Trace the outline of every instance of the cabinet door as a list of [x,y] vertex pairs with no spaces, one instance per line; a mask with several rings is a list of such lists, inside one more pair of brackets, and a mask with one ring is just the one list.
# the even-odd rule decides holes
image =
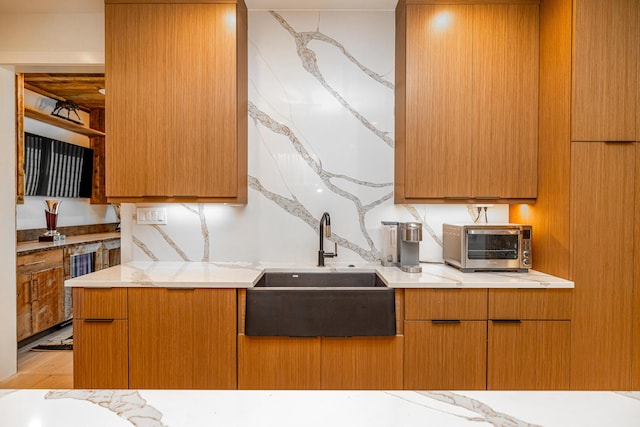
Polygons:
[[238,335],[238,389],[282,389],[315,390],[320,389],[320,338],[260,337],[248,337],[244,335]]
[[236,389],[236,289],[150,289],[132,288],[128,290],[129,313],[130,387],[136,389]]
[[32,304],[31,297],[32,289],[31,274],[29,273],[17,275],[17,340],[19,341],[32,335]]
[[34,334],[56,325],[64,320],[64,270],[62,266],[54,269],[50,269],[38,272],[32,274],[32,322]]
[[406,10],[406,59],[405,148],[404,164],[398,169],[405,172],[400,180],[405,182],[405,198],[444,198],[448,196],[470,197],[472,184],[472,147],[473,131],[468,122],[472,114],[472,7],[465,5],[407,5]]
[[446,321],[442,322],[422,321],[406,321],[405,326],[404,375],[404,388],[410,390],[430,390],[434,389],[447,390],[459,390],[486,389],[486,355],[487,321]]
[[403,336],[393,337],[361,337],[339,338],[322,338],[321,377],[322,390],[385,390],[402,389],[403,381]]
[[636,134],[636,100],[638,87],[637,60],[640,50],[638,39],[640,30],[638,11],[640,4],[637,0],[574,0],[574,19],[571,140],[576,141],[634,141]]
[[[170,5],[150,4],[106,4],[105,9],[105,74],[107,91],[105,103],[106,115],[106,142],[105,146],[106,178],[106,193],[108,197],[168,196],[175,159],[171,156],[171,143],[167,137],[171,123],[170,110],[170,59],[167,49],[171,34],[169,30]],[[188,169],[180,171],[186,174]]]
[[571,194],[571,242],[572,266],[571,277],[575,284],[573,291],[571,382],[572,389],[604,389],[615,390],[630,389],[631,342],[632,336],[631,326],[634,273],[633,225],[635,217],[634,196],[637,177],[635,167],[635,144],[572,143]]
[[537,194],[538,85],[538,51],[539,47],[538,28],[538,5],[525,4],[474,5],[473,42],[473,91],[474,95],[472,133],[475,140],[473,169],[474,183],[474,197],[494,199],[501,198],[535,198]]
[[74,339],[73,364],[74,388],[128,389],[128,332],[126,319],[74,319],[73,327]]
[[171,5],[169,59],[166,72],[172,92],[170,106],[171,125],[167,139],[173,146],[173,164],[174,170],[171,195],[233,197],[237,196],[238,171],[237,148],[237,120],[235,107],[237,98],[236,4],[181,4]]
[[571,321],[517,321],[501,322],[490,320],[488,327],[487,374],[487,390],[565,390],[569,388],[571,335]]
[[[632,381],[632,385],[631,389],[636,390],[640,390],[640,180],[636,176],[635,183],[635,201],[636,205],[635,214],[635,224],[634,255],[633,265],[635,266],[634,279],[634,288],[633,293],[634,297],[633,316],[633,340]],[[640,143],[635,143],[636,159],[636,173],[640,173]]]

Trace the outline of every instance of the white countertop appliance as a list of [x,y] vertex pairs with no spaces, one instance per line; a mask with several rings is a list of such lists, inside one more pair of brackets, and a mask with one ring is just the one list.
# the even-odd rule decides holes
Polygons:
[[443,224],[443,256],[445,263],[458,268],[464,272],[493,271],[508,271],[527,272],[532,266],[531,246],[532,230],[531,225],[515,224],[488,224]]

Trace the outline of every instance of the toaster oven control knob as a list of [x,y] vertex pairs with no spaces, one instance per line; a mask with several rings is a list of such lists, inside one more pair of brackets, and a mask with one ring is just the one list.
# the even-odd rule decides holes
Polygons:
[[523,265],[528,266],[526,267],[530,266],[530,262],[529,259],[523,259]]
[[523,250],[523,254],[522,252],[523,257],[528,258],[530,256],[530,252],[526,250],[524,252]]

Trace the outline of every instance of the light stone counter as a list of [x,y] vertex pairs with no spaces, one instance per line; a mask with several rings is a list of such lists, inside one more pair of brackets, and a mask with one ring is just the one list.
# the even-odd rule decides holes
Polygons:
[[132,262],[65,281],[65,287],[122,287],[247,288],[254,286],[265,271],[327,272],[344,271],[377,272],[389,288],[532,288],[536,289],[553,288],[573,288],[573,282],[535,271],[524,273],[463,273],[456,269],[440,264],[422,264],[423,273],[404,273],[396,267],[384,267],[378,264],[335,264],[324,267],[310,265],[274,263],[168,262]]
[[96,391],[74,390],[0,390],[0,413],[3,427],[33,426],[44,427],[85,427],[89,425],[105,427],[255,426],[266,427],[324,427],[328,426],[371,427],[401,426],[406,427],[444,426],[451,427],[511,426],[518,427],[597,427],[605,426],[634,427],[640,426],[640,392],[561,392],[487,391],[464,392],[358,391],[234,391],[104,390]]

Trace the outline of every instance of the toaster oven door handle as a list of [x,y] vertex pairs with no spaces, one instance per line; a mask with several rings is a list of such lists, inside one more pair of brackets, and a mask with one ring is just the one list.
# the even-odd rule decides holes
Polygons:
[[520,229],[468,229],[466,234],[479,235],[516,235],[520,233]]

